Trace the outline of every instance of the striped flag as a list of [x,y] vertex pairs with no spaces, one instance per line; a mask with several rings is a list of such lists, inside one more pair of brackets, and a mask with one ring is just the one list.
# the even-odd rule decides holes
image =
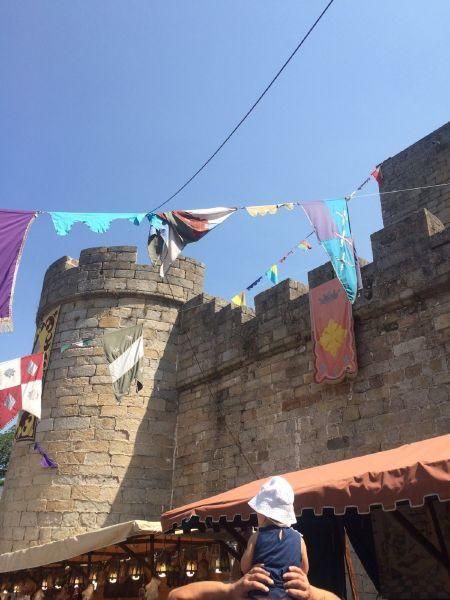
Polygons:
[[148,241],[148,253],[153,264],[157,259],[161,260],[160,274],[163,278],[173,261],[177,258],[187,244],[195,242],[199,240],[210,231],[222,223],[238,209],[234,208],[218,207],[214,208],[197,209],[182,211],[169,211],[164,213],[152,214],[148,216],[150,223],[150,229]]
[[137,391],[141,390],[143,386],[142,360],[144,356],[143,329],[142,325],[121,329],[108,333],[104,333],[104,348],[112,380],[114,392],[117,400],[120,401],[123,396],[129,393],[130,387],[133,381],[136,381]]
[[85,338],[75,342],[66,342],[61,344],[60,353],[63,353],[69,349],[80,348],[88,347],[90,342],[95,338],[89,337],[91,338]]
[[299,248],[305,251],[311,250],[312,248],[311,244],[306,240],[302,240],[298,245],[298,249]]
[[278,284],[278,267],[275,263],[265,274],[268,279],[274,284]]

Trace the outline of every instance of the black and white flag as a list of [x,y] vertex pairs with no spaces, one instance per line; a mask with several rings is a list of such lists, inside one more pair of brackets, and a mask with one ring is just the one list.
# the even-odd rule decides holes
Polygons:
[[139,325],[104,334],[104,349],[109,364],[109,368],[112,379],[114,392],[119,402],[123,396],[129,393],[130,387],[133,381],[136,381],[138,391],[142,389],[143,385],[142,360],[144,356],[143,331],[142,325]]

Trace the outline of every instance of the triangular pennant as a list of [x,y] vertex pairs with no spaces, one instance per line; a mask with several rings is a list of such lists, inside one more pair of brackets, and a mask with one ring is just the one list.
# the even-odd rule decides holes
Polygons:
[[298,249],[299,248],[305,251],[311,250],[312,248],[311,244],[306,240],[302,240],[298,245]]
[[268,271],[266,271],[265,275],[273,284],[277,284],[278,282],[278,267],[275,263]]
[[238,306],[244,306],[246,303],[246,299],[245,292],[243,291],[232,297],[231,302]]
[[383,178],[381,169],[381,165],[380,165],[376,167],[376,168],[371,174],[372,177],[376,180],[378,184],[381,184],[381,182]]

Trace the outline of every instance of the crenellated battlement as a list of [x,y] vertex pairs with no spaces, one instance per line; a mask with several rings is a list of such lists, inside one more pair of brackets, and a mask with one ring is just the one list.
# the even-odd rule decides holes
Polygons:
[[[403,220],[407,216],[423,207],[427,208],[446,226],[450,225],[450,207],[449,196],[450,192],[447,186],[438,186],[450,182],[450,123],[447,123],[394,156],[384,160],[381,167],[382,175],[380,191],[389,193],[381,195],[381,203],[383,222],[386,227]],[[391,194],[391,190],[400,190],[409,188],[408,192]],[[423,189],[410,190],[412,188],[419,188],[423,186],[430,186]]]
[[[186,303],[182,311],[178,356],[178,369],[177,380],[180,390],[189,386],[241,367],[249,362],[310,342],[310,320],[308,287],[289,278],[255,296],[255,310],[245,307],[238,307],[206,295],[196,297]],[[382,314],[395,305],[403,307],[435,293],[437,289],[448,282],[449,264],[447,235],[441,222],[425,208],[407,217],[402,221],[372,235],[374,262],[362,266],[364,288],[354,306],[354,319],[358,321]],[[308,273],[309,286],[314,287],[336,277],[329,262]],[[440,236],[440,243],[434,243],[436,235]]]
[[81,250],[79,261],[69,257],[63,257],[52,264],[47,271],[45,276],[37,318],[50,308],[63,302],[68,302],[80,297],[113,295],[122,297],[131,296],[149,296],[162,297],[179,305],[203,291],[204,265],[198,261],[187,257],[181,257],[174,263],[166,280],[159,275],[159,267],[148,264],[137,264],[137,248],[133,246],[116,246],[114,247],[97,247]]
[[[61,307],[46,377],[38,439],[60,468],[41,471],[39,457],[18,443],[14,449],[0,510],[0,550],[17,549],[133,518],[157,519],[163,505],[178,505],[219,492],[259,477],[303,468],[386,449],[449,431],[450,235],[449,221],[450,187],[440,187],[406,195],[386,194],[381,197],[385,228],[371,235],[373,262],[362,261],[363,288],[353,307],[359,371],[356,378],[332,385],[314,383],[309,301],[309,290],[336,276],[329,261],[308,273],[308,285],[287,279],[255,296],[255,308],[239,307],[203,292],[204,265],[185,256],[177,260],[164,281],[155,266],[138,264],[135,246],[89,248],[81,252],[79,260],[63,257],[47,269],[37,319],[52,307]],[[382,191],[447,182],[450,169],[450,123],[382,164]],[[131,390],[119,406],[112,392],[111,380],[102,345],[104,331],[142,324],[145,349],[143,391]],[[61,344],[90,337],[89,348],[73,347],[61,354]]]

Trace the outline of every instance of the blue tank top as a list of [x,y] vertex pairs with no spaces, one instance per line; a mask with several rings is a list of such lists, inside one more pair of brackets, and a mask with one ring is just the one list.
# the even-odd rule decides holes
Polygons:
[[287,572],[290,566],[301,567],[301,534],[291,527],[279,527],[275,525],[270,525],[259,528],[253,556],[253,565],[260,564],[264,564],[264,569],[268,571],[274,583],[268,594],[261,594],[261,592],[247,594],[249,598],[289,598],[286,593],[284,587],[283,575]]

